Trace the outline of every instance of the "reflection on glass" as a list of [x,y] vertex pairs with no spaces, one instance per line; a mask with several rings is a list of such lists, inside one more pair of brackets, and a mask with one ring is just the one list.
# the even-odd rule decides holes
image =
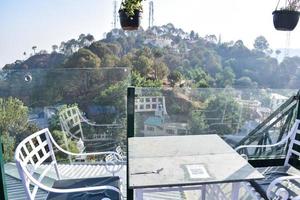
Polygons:
[[[12,162],[15,147],[27,136],[43,128],[49,128],[57,141],[63,148],[76,152],[102,151],[111,150],[119,146],[124,146],[125,130],[124,125],[126,114],[125,102],[126,90],[128,84],[129,70],[122,68],[115,68],[113,69],[103,68],[101,69],[54,69],[48,70],[44,69],[28,70],[2,70],[0,73],[0,98],[1,126],[2,140],[4,144],[4,158],[5,162]],[[110,136],[102,140],[90,141],[82,141],[81,135],[76,139],[65,134],[59,119],[59,113],[66,108],[72,106],[77,106],[80,113],[82,125],[80,128],[87,138],[97,138],[97,133],[103,133]],[[87,125],[83,119],[89,119],[92,124],[103,124],[105,125],[94,128]],[[58,160],[66,162],[67,158],[62,155],[58,155]],[[86,162],[95,158],[86,158]],[[67,142],[63,141],[65,136],[67,136]],[[116,128],[115,124],[121,125]]]
[[[231,88],[220,89],[204,88],[200,89],[192,88],[174,88],[170,90],[147,88],[139,88],[135,90],[137,94],[135,111],[136,115],[136,136],[148,137],[155,136],[195,135],[208,134],[219,134],[228,143],[234,147],[243,144],[256,144],[265,140],[264,142],[272,144],[282,137],[283,130],[289,127],[291,118],[294,110],[291,109],[282,116],[275,116],[268,121],[268,117],[273,113],[292,96],[296,94],[296,90],[233,89]],[[272,150],[263,153],[255,150],[249,153],[253,156],[263,155],[266,156],[279,156],[284,154],[284,148],[276,150],[276,153]],[[253,132],[257,126],[266,122],[267,128]],[[287,110],[291,106],[295,108],[295,102],[287,106]],[[151,110],[148,105],[151,105]]]

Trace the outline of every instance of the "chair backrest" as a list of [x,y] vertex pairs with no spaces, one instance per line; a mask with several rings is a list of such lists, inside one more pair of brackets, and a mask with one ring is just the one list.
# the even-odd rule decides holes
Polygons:
[[284,166],[285,164],[285,166],[289,165],[290,158],[294,155],[295,156],[300,157],[300,140],[299,142],[300,134],[300,120],[298,119],[297,118],[293,126],[290,131],[292,131],[292,134],[290,138],[290,142],[289,146],[285,160]]
[[[52,143],[53,139],[48,129],[43,129],[29,136],[22,141],[17,147],[15,153],[15,159],[19,174],[23,184],[27,198],[30,200],[34,200],[37,192],[39,188],[39,183],[41,183],[43,179],[52,167],[54,167],[56,174],[57,178],[60,179],[60,175],[58,171],[57,163],[53,149]],[[43,164],[47,164],[47,168],[39,168]],[[41,170],[39,174],[35,173],[37,169]],[[35,185],[31,191],[30,184]]]
[[77,106],[73,106],[64,109],[59,112],[59,118],[61,127],[64,132],[74,138],[78,139],[83,138],[83,132],[81,122],[81,118],[79,109]]

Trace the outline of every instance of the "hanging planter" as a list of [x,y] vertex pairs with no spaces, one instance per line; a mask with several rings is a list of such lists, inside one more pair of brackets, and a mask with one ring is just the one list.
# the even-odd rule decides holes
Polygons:
[[138,10],[135,10],[133,16],[129,16],[126,12],[127,11],[123,10],[120,9],[119,11],[120,23],[123,30],[137,30],[139,28],[140,24],[140,13],[142,13]]
[[273,14],[273,23],[276,30],[283,31],[290,31],[294,30],[298,23],[299,19],[299,15],[300,13],[297,11],[300,7],[300,0],[286,0],[285,5],[284,7],[278,10],[278,7],[280,0],[279,1],[275,10],[272,14]]
[[141,5],[142,0],[123,0],[119,11],[120,23],[123,30],[136,30],[138,29],[140,25],[142,8],[142,3]]

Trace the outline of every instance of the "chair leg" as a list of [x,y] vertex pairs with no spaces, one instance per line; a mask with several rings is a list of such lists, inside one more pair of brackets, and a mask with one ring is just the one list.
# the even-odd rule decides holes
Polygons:
[[206,198],[206,185],[202,185],[201,188],[201,200],[205,200]]
[[240,184],[240,182],[235,182],[233,183],[232,184],[232,194],[231,199],[234,200],[238,200],[239,196]]
[[135,192],[135,200],[143,200],[143,190],[141,189],[136,189]]

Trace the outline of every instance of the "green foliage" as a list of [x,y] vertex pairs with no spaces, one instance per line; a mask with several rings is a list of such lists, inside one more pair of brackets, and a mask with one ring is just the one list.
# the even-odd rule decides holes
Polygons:
[[14,136],[15,136],[21,133],[26,130],[28,126],[27,122],[28,116],[28,108],[19,100],[15,98],[10,97],[5,99],[4,98],[0,98],[0,130],[1,138],[4,148],[4,160],[5,162],[12,161],[13,159],[14,152],[15,146],[15,140]]
[[195,87],[200,88],[207,88],[213,85],[213,78],[208,74],[200,67],[195,68],[197,69],[193,69],[188,71],[186,76],[190,79],[194,81],[195,83]]
[[15,140],[14,137],[12,137],[7,134],[3,134],[2,136],[1,134],[1,141],[3,145],[4,148],[2,149],[4,150],[3,155],[4,162],[9,162],[13,161],[14,155],[15,144]]
[[171,86],[175,86],[175,84],[180,82],[182,80],[183,76],[180,72],[181,71],[175,70],[169,74],[168,79],[170,82]]
[[[53,130],[51,133],[54,139],[60,147],[64,149],[74,153],[79,153],[79,150],[78,150],[76,141],[71,140],[71,139],[66,137],[62,131],[58,130]],[[67,155],[62,152],[58,151],[54,154],[56,154],[56,159],[59,161],[67,161],[68,157]],[[66,146],[67,144],[68,146],[68,147]]]
[[236,79],[236,83],[237,87],[242,88],[256,88],[257,86],[257,84],[250,79],[252,78],[246,77],[243,77],[239,78],[237,81]]
[[232,96],[229,91],[226,92],[218,94],[214,97],[211,98],[207,103],[206,112],[204,113],[206,120],[207,118],[206,123],[208,126],[210,130],[214,130],[215,133],[220,134],[231,134],[236,132],[237,130],[238,125],[239,121],[239,114],[238,114],[240,110],[241,109],[239,105],[232,97]]
[[68,59],[64,65],[65,68],[99,68],[101,64],[101,61],[99,57],[89,50],[87,49],[79,49],[78,52],[76,52]]
[[133,71],[131,75],[131,85],[137,87],[143,87],[150,88],[148,87],[152,88],[155,87],[157,88],[162,87],[162,81],[146,79],[145,77],[141,76],[142,75],[138,72]]
[[103,43],[104,42],[96,41],[98,42],[93,42],[88,48],[89,50],[95,54],[101,59],[102,59],[107,55],[113,55],[113,51],[109,48],[107,44]]
[[134,15],[134,11],[137,10],[141,11],[143,10],[142,7],[142,0],[123,0],[121,4],[121,8],[119,8],[125,10],[125,11],[128,16],[132,16]]
[[[244,87],[275,88],[298,88],[300,80],[299,72],[295,68],[300,62],[297,57],[287,58],[280,63],[274,58],[270,57],[272,51],[265,37],[259,35],[254,42],[254,49],[247,48],[242,40],[227,42],[223,42],[214,35],[210,35],[203,37],[199,37],[196,32],[187,33],[171,24],[167,24],[159,27],[152,27],[146,31],[140,30],[133,34],[125,34],[123,30],[115,29],[106,35],[108,37],[100,41],[94,41],[94,36],[81,34],[77,39],[72,39],[61,44],[60,51],[65,54],[55,53],[48,55],[40,55],[36,54],[25,61],[16,61],[15,63],[6,65],[4,69],[58,68],[62,66],[69,68],[87,68],[112,67],[127,67],[138,73],[147,80],[151,79],[160,82],[166,80],[167,76],[175,70],[178,70],[183,75],[182,79],[190,80],[194,83],[194,87]],[[83,84],[83,77],[73,83],[79,76],[74,74],[74,79],[73,76],[68,77],[68,87],[74,85],[72,92],[83,99],[87,88],[75,87],[78,83]],[[47,87],[48,93],[54,93],[56,90],[56,98],[51,98],[47,97],[48,101],[52,99],[59,101],[64,99],[69,95],[69,91],[65,92],[57,88]],[[59,86],[64,85],[63,81],[56,80],[54,74],[51,74],[51,84]],[[170,44],[160,47],[165,41],[170,41]],[[21,85],[19,92],[22,93],[24,86]],[[245,79],[247,76],[251,81]]]
[[2,135],[12,133],[16,133],[20,131],[24,130],[27,124],[28,114],[28,108],[19,100],[15,98],[11,97],[10,97],[6,99],[0,97],[0,131]]
[[226,87],[227,86],[232,86],[234,82],[235,78],[235,75],[233,71],[230,67],[225,67],[225,69],[221,72],[223,73],[217,73],[216,76],[216,81],[217,87],[222,88]]
[[203,132],[203,130],[207,129],[207,125],[205,121],[205,117],[203,113],[201,111],[197,112],[198,111],[194,111],[190,113],[190,118],[191,120],[189,122],[190,130],[191,134],[197,135],[201,132]]
[[266,52],[269,48],[269,44],[265,37],[263,36],[259,36],[255,39],[254,44],[254,48],[260,51]]

